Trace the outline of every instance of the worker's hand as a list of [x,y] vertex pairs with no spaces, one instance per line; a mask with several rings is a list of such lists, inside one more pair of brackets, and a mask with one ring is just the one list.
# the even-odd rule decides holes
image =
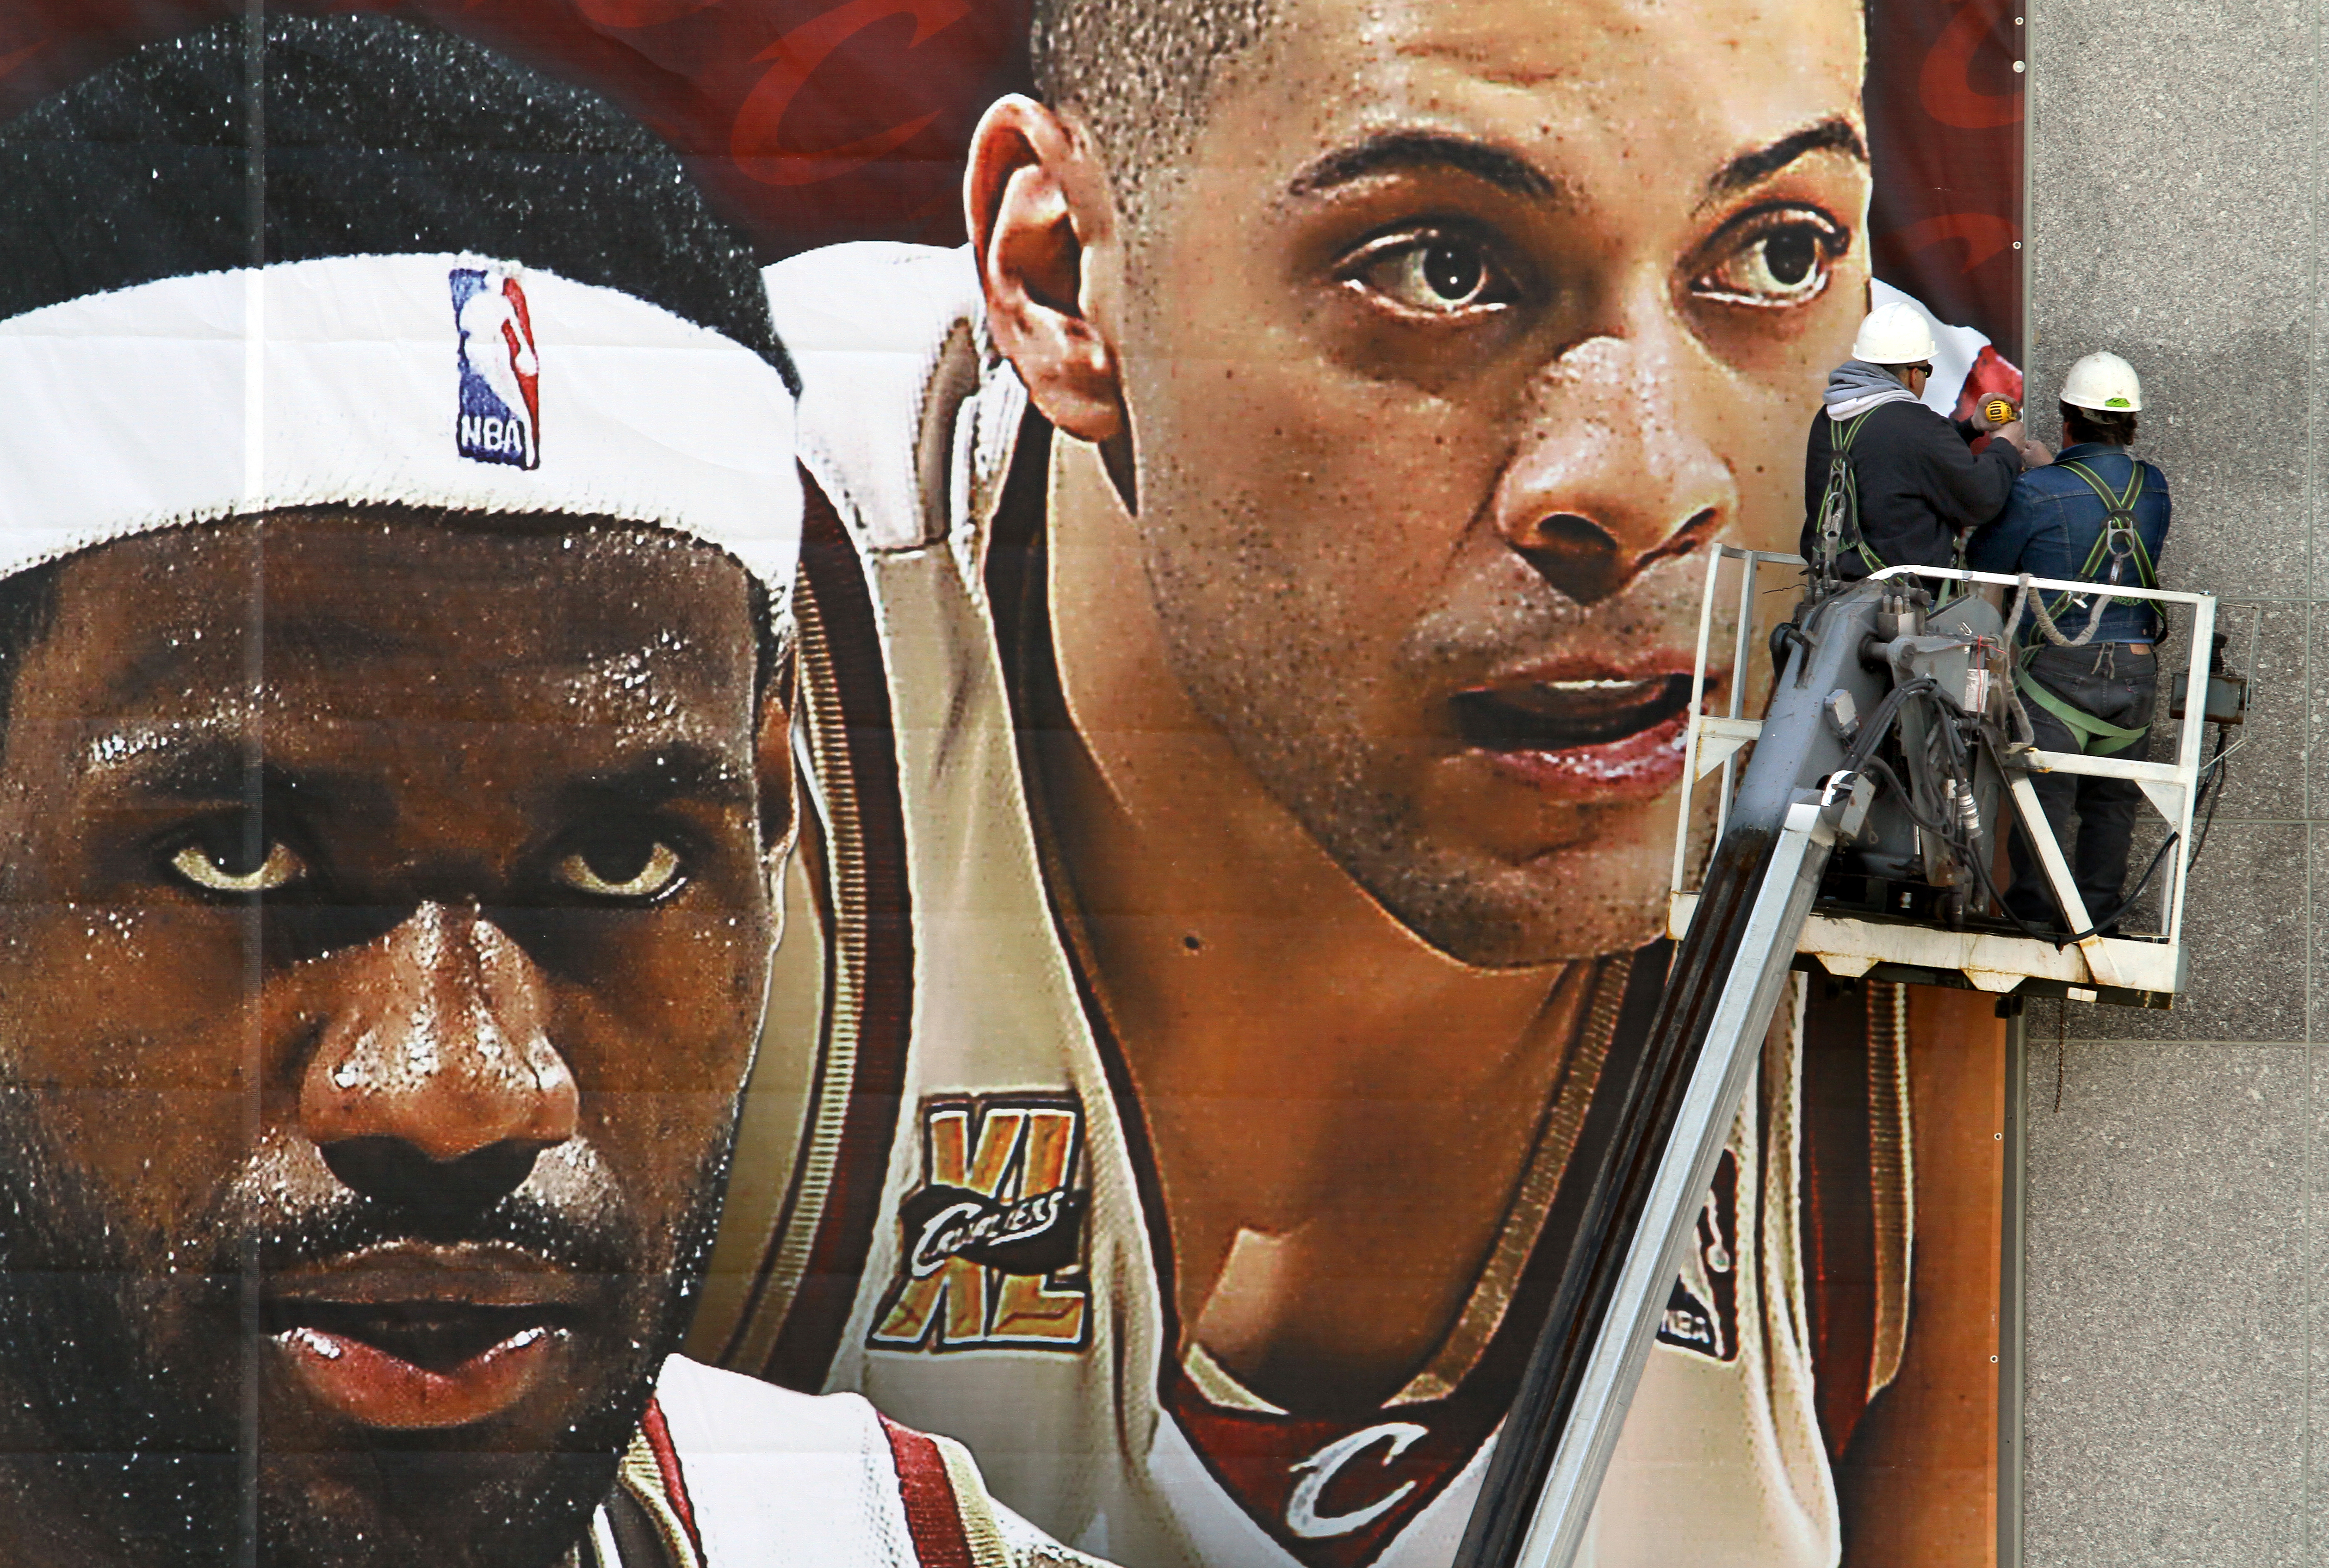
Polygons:
[[2026,468],[2051,465],[2051,454],[2042,444],[2029,437],[2023,420],[2015,419],[1994,427],[1991,433],[1993,439],[2007,443],[2019,453]]

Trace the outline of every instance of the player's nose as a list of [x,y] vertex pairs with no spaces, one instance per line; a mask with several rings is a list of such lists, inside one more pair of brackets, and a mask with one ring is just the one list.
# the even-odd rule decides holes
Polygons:
[[424,902],[393,930],[332,962],[335,980],[322,1030],[301,1079],[300,1125],[342,1181],[376,1199],[420,1208],[486,1207],[524,1182],[539,1153],[575,1136],[580,1122],[579,1093],[571,1071],[549,1038],[547,983],[526,953],[477,910]]
[[1703,549],[1730,525],[1739,508],[1734,475],[1711,442],[1692,384],[1688,356],[1649,337],[1607,335],[1588,339],[1564,352],[1533,384],[1522,436],[1491,499],[1498,535],[1567,596],[1590,605],[1623,590],[1655,564]]

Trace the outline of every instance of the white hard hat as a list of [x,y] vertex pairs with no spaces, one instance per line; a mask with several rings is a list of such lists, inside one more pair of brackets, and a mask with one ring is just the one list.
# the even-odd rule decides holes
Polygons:
[[2060,401],[2076,407],[2104,411],[2139,411],[2142,406],[2139,379],[2134,370],[2123,358],[2107,352],[2096,352],[2080,359],[2070,368],[2060,394]]
[[1913,305],[1898,301],[1877,307],[1866,316],[1860,327],[1851,352],[1854,359],[1882,366],[1918,364],[1932,359],[1938,347],[1924,315]]

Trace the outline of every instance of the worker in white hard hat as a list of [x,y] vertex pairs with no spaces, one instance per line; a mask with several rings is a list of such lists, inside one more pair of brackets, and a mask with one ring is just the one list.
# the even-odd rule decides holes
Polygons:
[[[2065,446],[2051,466],[2022,474],[2000,519],[1970,541],[1967,564],[1979,569],[2130,587],[2154,587],[2172,513],[2167,484],[2160,469],[2129,452],[2143,403],[2139,377],[2125,359],[2106,352],[2089,354],[2073,364],[2059,398]],[[2017,681],[2040,749],[2143,759],[2157,688],[2155,640],[2165,628],[2150,601],[2104,593],[2049,595],[2042,601],[2060,636],[2077,645],[2059,646],[2030,615]],[[2107,933],[2116,928],[2139,789],[2133,782],[2051,772],[2031,776],[2058,840],[2070,850],[2073,813],[2078,822],[2071,872],[2091,919]],[[2053,925],[2059,913],[2041,872],[2018,836],[2012,846],[2015,878],[2006,895],[2007,908],[2024,921]]]
[[[1952,566],[1967,532],[1997,518],[2025,465],[2048,461],[2044,448],[2027,438],[2018,418],[1997,423],[1954,421],[1921,402],[1937,347],[1928,318],[1912,304],[1899,302],[1879,306],[1862,320],[1849,360],[1831,371],[1821,413],[1813,419],[1805,462],[1806,519],[1800,547],[1816,578],[1849,582],[1889,565]],[[1985,434],[1994,437],[1976,455],[1971,445]]]

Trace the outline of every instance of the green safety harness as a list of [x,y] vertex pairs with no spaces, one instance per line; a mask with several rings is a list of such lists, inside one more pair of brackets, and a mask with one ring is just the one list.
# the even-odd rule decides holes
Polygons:
[[1873,410],[1872,407],[1846,421],[1831,422],[1832,455],[1828,477],[1820,505],[1818,539],[1823,576],[1833,578],[1835,554],[1847,545],[1859,555],[1870,574],[1883,569],[1887,564],[1868,547],[1861,530],[1858,487],[1848,457],[1853,440]]
[[[1888,564],[1868,544],[1861,529],[1858,485],[1850,464],[1851,446],[1861,427],[1875,410],[1872,407],[1845,421],[1831,423],[1832,454],[1828,478],[1820,506],[1818,536],[1822,575],[1833,579],[1834,558],[1843,548],[1856,552],[1870,574],[1884,569]],[[1965,537],[1958,535],[1951,564],[1958,568],[1964,567]]]
[[[2074,460],[2056,464],[2081,478],[2106,507],[2105,523],[2078,575],[2081,580],[2119,585],[2131,563],[2140,587],[2156,587],[2155,569],[2136,529],[2133,508],[2144,487],[2145,464],[2130,453],[2131,474],[2124,492],[2116,492],[2082,463]],[[2026,646],[2015,672],[2015,684],[2023,696],[2068,727],[2080,751],[2099,756],[2116,754],[2136,743],[2148,732],[2149,725],[2129,728],[2108,723],[2070,704],[2039,682],[2029,673],[2029,665],[2044,643],[2034,642]],[[2047,623],[2058,621],[2082,596],[2066,591],[2044,607]],[[2112,600],[2119,605],[2136,606],[2144,601],[2123,596]],[[2102,606],[2096,606],[2093,614],[2098,621]]]

